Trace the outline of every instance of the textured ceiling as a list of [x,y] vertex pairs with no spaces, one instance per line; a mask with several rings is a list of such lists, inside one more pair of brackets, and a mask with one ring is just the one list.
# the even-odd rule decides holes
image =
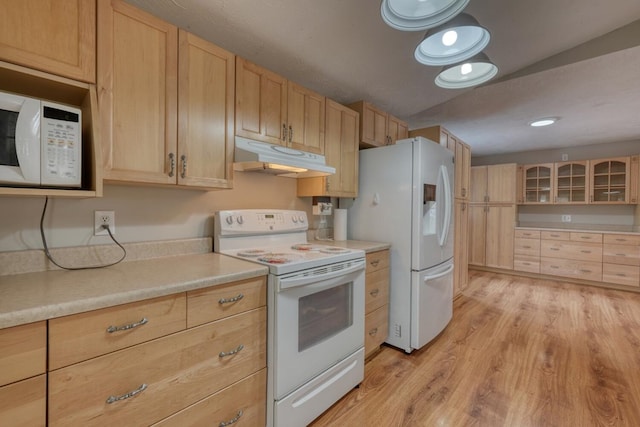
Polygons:
[[[380,0],[127,0],[133,4],[258,64],[342,103],[367,100],[394,115],[408,121],[410,129],[441,123],[470,144],[474,155],[485,155],[616,141],[640,140],[640,14],[640,0],[540,0],[535,2],[506,0],[472,0],[465,10],[490,30],[492,38],[486,52],[501,70],[493,82],[473,89],[449,90],[439,88],[432,82],[439,69],[418,64],[413,57],[413,52],[424,32],[401,32],[386,26],[380,17]],[[526,123],[541,116],[560,116],[561,120],[553,127],[532,129]]]

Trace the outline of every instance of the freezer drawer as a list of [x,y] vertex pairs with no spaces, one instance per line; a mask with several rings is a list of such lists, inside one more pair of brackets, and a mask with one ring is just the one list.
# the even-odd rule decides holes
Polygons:
[[418,272],[412,272],[412,286],[411,335],[411,347],[418,350],[437,336],[447,325],[452,318],[453,296],[453,258],[431,269]]

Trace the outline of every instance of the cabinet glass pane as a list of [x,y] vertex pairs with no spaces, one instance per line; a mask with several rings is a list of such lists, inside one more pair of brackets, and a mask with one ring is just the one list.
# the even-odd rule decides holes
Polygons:
[[606,174],[610,173],[609,162],[601,162],[603,163],[599,163],[594,166],[594,173],[597,174]]
[[574,189],[571,194],[571,201],[574,202],[584,202],[586,201],[584,188],[583,190],[578,190]]
[[561,166],[558,169],[558,176],[567,176],[571,175],[571,165],[569,164]]
[[557,182],[558,182],[558,187],[561,188],[566,188],[570,186],[571,184],[571,178],[569,177],[562,177],[564,178],[559,178]]
[[528,168],[526,171],[526,177],[529,178],[535,178],[539,175],[538,174],[537,168]]
[[608,186],[609,182],[609,176],[607,175],[602,175],[598,176],[594,176],[594,185],[597,186]]
[[551,185],[551,183],[550,178],[541,178],[539,181],[539,186],[541,190],[549,190]]
[[594,189],[594,201],[609,201],[608,194],[609,193],[607,189]]
[[610,183],[611,185],[624,186],[625,184],[625,180],[626,176],[623,174],[618,174],[614,175],[611,175],[610,179]]
[[586,166],[581,164],[573,164],[572,173],[574,175],[586,175]]
[[535,189],[538,187],[538,183],[537,179],[527,179],[526,182],[526,188],[529,189]]
[[539,176],[542,177],[550,177],[551,175],[551,169],[546,167],[540,167],[539,170]]
[[618,161],[612,161],[610,164],[610,169],[611,173],[625,173],[626,169],[626,164],[622,162]]

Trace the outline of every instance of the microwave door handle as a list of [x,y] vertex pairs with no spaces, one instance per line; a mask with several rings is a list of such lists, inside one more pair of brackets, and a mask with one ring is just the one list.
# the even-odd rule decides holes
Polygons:
[[280,279],[280,288],[291,288],[310,284],[350,274],[364,269],[364,259],[344,269],[333,271],[326,273],[312,276],[300,275]]

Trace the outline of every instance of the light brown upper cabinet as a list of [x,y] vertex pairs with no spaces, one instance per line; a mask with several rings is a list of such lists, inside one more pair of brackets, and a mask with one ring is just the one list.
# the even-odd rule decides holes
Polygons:
[[96,79],[96,0],[0,0],[0,59],[5,61],[81,81],[95,83]]
[[357,112],[334,101],[327,99],[326,103],[325,126],[325,153],[326,163],[336,168],[336,173],[328,176],[309,178],[301,178],[297,180],[297,193],[298,197],[315,196],[346,197],[357,197],[358,189],[358,131],[359,116]]
[[470,146],[455,136],[442,126],[432,126],[432,127],[416,129],[409,131],[409,137],[421,136],[431,140],[444,146],[455,154],[455,199],[469,200],[470,178],[471,153]]
[[103,139],[104,179],[109,181],[192,186],[210,188],[231,188],[232,137],[234,96],[234,55],[181,30],[179,47],[178,28],[120,0],[98,2],[98,20],[99,44],[98,93]]
[[[593,204],[622,204],[629,203],[631,198],[630,194],[631,174],[631,157],[618,157],[614,158],[592,160],[590,163],[590,198],[589,202]],[[637,173],[633,180],[637,182]],[[633,197],[637,199],[637,193]],[[637,162],[637,156],[635,161]]]
[[471,203],[516,203],[516,181],[517,165],[513,163],[503,164],[485,166],[476,166],[471,168]]
[[408,138],[408,128],[407,123],[400,120],[366,101],[360,101],[347,106],[360,114],[359,132],[360,134],[360,147],[365,148],[375,147],[394,144],[398,140]]
[[571,204],[582,204],[586,203],[589,192],[589,181],[588,177],[589,167],[589,161],[574,161],[570,162],[554,163],[554,173],[555,182],[554,191],[554,203]]
[[236,135],[248,138],[319,154],[324,154],[325,133],[325,97],[286,79],[270,71],[237,56],[236,63]]
[[520,175],[521,184],[517,189],[518,194],[517,198],[517,202],[523,204],[549,204],[553,202],[554,186],[553,188],[554,178],[554,164],[538,164],[530,165],[518,166],[518,173]]

